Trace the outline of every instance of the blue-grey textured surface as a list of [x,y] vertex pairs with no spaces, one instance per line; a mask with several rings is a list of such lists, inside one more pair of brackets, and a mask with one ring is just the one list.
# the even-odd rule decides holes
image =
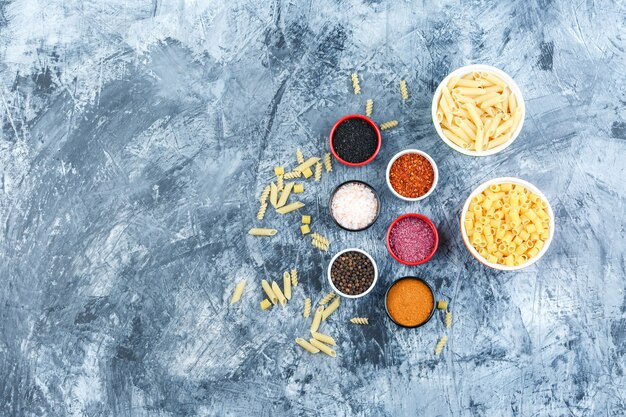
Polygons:
[[[586,0],[385,2],[331,1],[0,0],[0,416],[272,416],[276,415],[359,416],[622,416],[626,414],[626,297],[625,293],[626,121],[626,11],[623,2]],[[557,235],[544,259],[521,273],[497,273],[472,260],[459,235],[458,217],[464,199],[482,180],[505,175],[519,176],[539,186],[550,199],[557,217]],[[366,98],[375,99],[374,120],[397,118],[401,126],[385,133],[382,151],[373,164],[359,170],[339,166],[319,184],[308,182],[304,198],[316,229],[333,239],[329,254],[318,252],[297,234],[298,216],[269,214],[264,223],[282,231],[273,239],[247,237],[245,231],[256,223],[257,197],[278,163],[292,164],[298,145],[307,155],[325,153],[327,134],[334,120],[347,113],[362,112]],[[526,97],[527,117],[521,137],[503,153],[478,160],[455,153],[437,137],[430,119],[431,96],[438,82],[452,69],[470,63],[487,63],[505,70],[517,81]],[[317,298],[329,290],[323,272],[332,252],[352,245],[369,250],[381,267],[380,286],[364,299],[345,303],[322,329],[338,338],[338,359],[310,355],[294,346],[293,339],[307,333],[308,323],[299,316],[304,294]],[[433,355],[434,343],[445,330],[439,316],[420,330],[398,330],[384,315],[381,301],[385,286],[395,278],[414,272],[432,282],[440,296],[450,299],[455,318],[448,345],[440,358]],[[419,211],[435,220],[442,238],[436,257],[424,266],[408,269],[389,259],[382,238],[391,219],[409,211]],[[325,201],[333,186],[351,177],[368,181],[380,191],[385,210],[373,228],[359,235],[337,230],[326,214]],[[441,177],[437,191],[424,202],[409,204],[395,199],[385,187],[384,166],[394,153],[409,146],[426,150],[438,161]],[[286,309],[260,312],[260,281],[294,265],[301,269],[301,284]],[[232,308],[227,304],[234,284],[244,277],[249,285],[241,303]],[[363,95],[353,96],[348,75],[355,70],[361,75]],[[406,104],[399,99],[398,81],[407,79],[412,97]],[[370,316],[371,325],[359,327],[346,322],[355,315]]]

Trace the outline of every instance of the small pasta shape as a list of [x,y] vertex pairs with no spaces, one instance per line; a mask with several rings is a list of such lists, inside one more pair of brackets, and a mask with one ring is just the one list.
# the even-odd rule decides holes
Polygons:
[[366,102],[365,111],[365,115],[370,118],[373,112],[373,105],[374,103],[372,99],[368,99]]
[[261,305],[262,310],[265,310],[269,308],[272,304],[269,299],[264,299],[264,300],[260,302],[260,307]]
[[298,279],[298,273],[296,268],[292,268],[290,272],[292,286],[297,286],[299,282]]
[[302,152],[300,148],[299,147],[296,151],[296,160],[298,164],[300,164],[304,163],[305,160]]
[[278,300],[278,298],[275,294],[267,280],[263,280],[261,281],[262,287],[272,304],[277,304]]
[[283,275],[283,291],[284,295],[287,300],[290,300],[292,296],[291,279],[290,273],[286,271],[285,271]]
[[320,305],[324,306],[325,305],[335,298],[336,294],[336,293],[332,291],[328,293],[320,300]]
[[315,353],[319,353],[321,351],[316,347],[314,346],[304,339],[300,338],[296,338],[295,340],[298,345],[309,352],[315,354]]
[[309,341],[311,345],[312,345],[317,348],[322,352],[332,357],[336,357],[336,351],[331,348],[318,340],[311,338]]
[[285,179],[292,179],[299,178],[302,176],[302,172],[298,171],[291,171],[283,175],[284,180]]
[[439,356],[442,352],[448,340],[448,338],[446,335],[442,335],[435,347],[435,355]]
[[321,180],[322,173],[322,169],[323,167],[321,162],[317,162],[315,166],[315,174],[314,179],[317,183],[318,182]]
[[313,332],[310,334],[314,337],[313,338],[329,345],[335,346],[337,345],[335,340],[331,336],[317,332]]
[[382,123],[380,126],[380,130],[384,131],[395,127],[398,126],[399,122],[396,120],[393,120]]
[[407,83],[405,80],[401,80],[400,83],[400,90],[403,102],[409,99],[409,95]]
[[365,317],[355,317],[350,320],[352,324],[365,325],[369,324],[369,319]]
[[283,214],[290,213],[288,212],[294,211],[303,207],[304,207],[304,203],[300,202],[294,202],[281,207],[276,209],[276,212]]
[[248,231],[249,235],[256,236],[273,236],[277,234],[279,232],[275,229],[267,228],[253,228]]
[[270,185],[267,185],[263,190],[259,198],[259,201],[261,204],[266,203],[269,197],[271,188]]
[[328,251],[329,247],[329,245],[322,242],[318,240],[312,239],[311,243],[313,247],[314,247],[324,252]]
[[329,239],[315,232],[311,234],[312,239],[313,239],[318,241],[326,245],[329,245],[330,243]]
[[351,76],[352,85],[353,85],[354,94],[357,95],[361,93],[361,89],[358,76],[357,73],[352,73]]
[[303,315],[306,319],[307,318],[310,316],[311,308],[311,300],[308,296],[306,299],[305,297],[304,304]]
[[283,307],[287,304],[287,300],[282,290],[281,290],[279,285],[274,281],[272,281],[271,287],[278,300]]
[[322,320],[322,315],[324,310],[324,306],[320,306],[316,309],[315,313],[310,329],[311,332],[316,332],[319,328],[320,324]]
[[326,153],[323,159],[326,172],[332,172],[332,162],[330,153]]
[[235,287],[230,303],[231,305],[236,303],[240,300],[246,285],[246,281],[242,279]]
[[437,303],[437,309],[442,310],[446,310],[448,307],[448,301],[442,300],[438,300]]
[[263,220],[264,217],[267,210],[268,204],[267,202],[262,202],[260,205],[259,209],[256,216],[257,220]]
[[276,184],[278,191],[282,191],[284,187],[284,179],[283,181],[284,175],[280,174],[282,175],[277,175],[277,179]]
[[322,321],[324,321],[334,312],[339,308],[341,301],[342,300],[338,297],[336,298],[335,298],[333,302],[329,304],[329,306],[325,308],[322,314]]
[[453,313],[449,311],[445,314],[444,320],[446,328],[451,328],[452,326],[453,317]]

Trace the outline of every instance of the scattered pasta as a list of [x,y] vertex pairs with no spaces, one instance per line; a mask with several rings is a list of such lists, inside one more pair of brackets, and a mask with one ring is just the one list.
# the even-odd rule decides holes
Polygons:
[[330,245],[330,241],[325,237],[315,232],[311,235],[312,239],[317,240],[326,245]]
[[482,151],[496,148],[508,142],[519,125],[523,115],[523,108],[519,106],[515,95],[507,83],[492,73],[484,72],[473,72],[460,77],[452,77],[446,86],[442,86],[442,92],[437,113],[437,119],[446,138],[461,148],[476,151]]
[[442,310],[446,310],[448,307],[448,301],[442,300],[438,300],[437,303],[437,309]]
[[316,332],[319,328],[320,324],[322,320],[322,315],[324,310],[324,306],[319,306],[316,310],[314,316],[310,329],[311,332]]
[[302,193],[304,191],[304,187],[302,183],[296,183],[293,190],[296,193]]
[[325,169],[327,173],[332,172],[332,161],[330,153],[326,153],[324,156],[323,160]]
[[339,297],[335,298],[333,302],[329,304],[329,306],[325,308],[322,314],[322,321],[325,321],[331,314],[337,310],[340,305],[340,300],[342,300]]
[[324,252],[328,251],[329,247],[329,245],[322,242],[318,240],[314,239],[312,239],[311,243],[313,247],[314,247]]
[[304,163],[305,160],[302,152],[299,148],[296,151],[296,160],[298,164],[300,164]]
[[292,286],[297,286],[299,282],[298,279],[298,273],[296,268],[292,268],[290,272]]
[[276,211],[281,214],[285,214],[294,211],[303,207],[304,207],[304,203],[300,202],[294,202],[289,204],[288,204],[277,209]]
[[318,182],[321,180],[322,172],[323,167],[321,162],[317,162],[315,166],[315,181]]
[[278,189],[275,183],[273,181],[270,185],[270,189],[269,200],[273,207],[276,208],[277,203],[278,199]]
[[310,226],[307,224],[302,224],[300,227],[301,234],[304,235],[309,234],[310,232]]
[[448,340],[448,338],[446,335],[442,335],[435,347],[435,355],[440,355]]
[[548,203],[522,185],[510,183],[503,183],[491,185],[473,198],[463,219],[463,227],[473,247],[487,262],[509,266],[516,266],[524,264],[539,254],[550,236],[550,218],[547,210]]
[[390,129],[395,127],[398,126],[399,122],[396,120],[392,120],[383,123],[379,126],[382,131]]
[[273,236],[277,234],[279,232],[275,229],[267,228],[251,228],[248,233],[253,236]]
[[313,176],[313,170],[312,172],[311,168],[307,168],[302,171],[302,175],[307,179]]
[[304,301],[304,306],[303,315],[306,319],[307,318],[310,316],[311,308],[311,300],[308,296]]
[[403,102],[409,99],[409,95],[407,83],[405,80],[401,80],[400,83],[400,90]]
[[238,302],[243,294],[244,289],[246,285],[246,281],[242,279],[235,287],[230,303],[231,305]]
[[320,305],[324,306],[325,305],[329,303],[334,297],[335,299],[336,293],[332,291],[328,293],[320,300]]
[[445,315],[444,320],[446,328],[451,328],[453,319],[453,315],[452,312],[448,311]]
[[270,185],[267,185],[263,190],[259,198],[259,201],[261,204],[266,203],[269,197],[270,193],[270,189],[271,189]]
[[369,99],[366,101],[365,114],[367,117],[371,117],[373,110],[373,105],[374,103],[372,99]]
[[311,334],[313,338],[321,342],[325,343],[329,345],[335,346],[337,345],[335,340],[331,336],[317,332],[312,332]]
[[364,317],[355,317],[350,320],[352,324],[365,325],[369,324],[369,319]]
[[280,196],[277,202],[276,207],[278,208],[283,207],[286,203],[292,191],[294,186],[294,182],[288,182],[290,183],[285,184]]
[[275,175],[278,176],[283,175],[285,174],[284,167],[280,166],[276,166],[274,169]]
[[289,300],[291,299],[292,295],[291,281],[291,277],[289,272],[285,271],[283,274],[283,292],[286,299]]
[[272,304],[269,299],[264,299],[264,300],[260,302],[260,305],[263,310],[265,310],[269,308]]
[[256,216],[257,220],[263,220],[264,217],[268,206],[267,202],[262,202],[260,205],[259,209]]
[[301,219],[302,224],[310,224],[311,222],[311,216],[309,215],[303,215]]
[[332,357],[336,357],[336,351],[331,348],[318,340],[311,338],[309,341],[311,345],[312,345],[320,351]]
[[294,171],[298,171],[303,173],[304,174],[306,170],[312,168],[317,162],[321,161],[319,157],[311,157],[297,166],[294,170]]
[[277,175],[277,177],[276,186],[278,191],[282,191],[284,187],[284,179],[282,173],[281,175]]
[[352,73],[351,76],[352,85],[353,85],[354,94],[357,95],[361,93],[361,89],[358,76],[357,73]]
[[274,293],[278,299],[278,300],[283,307],[287,304],[287,300],[282,290],[281,290],[279,285],[274,281],[272,281],[271,288]]
[[262,283],[262,287],[269,299],[274,305],[278,303],[278,298],[272,289],[270,285],[267,280],[262,280],[261,285]]
[[314,346],[304,339],[300,338],[296,338],[295,340],[297,344],[309,352],[315,354],[315,353],[319,353],[321,351],[316,347]]
[[291,171],[283,175],[284,180],[285,179],[292,179],[299,178],[302,176],[302,172],[298,171]]

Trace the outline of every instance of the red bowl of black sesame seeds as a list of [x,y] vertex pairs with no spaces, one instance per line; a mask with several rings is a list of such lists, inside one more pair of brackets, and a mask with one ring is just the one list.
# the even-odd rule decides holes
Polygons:
[[369,118],[365,116],[357,114],[352,114],[343,117],[337,121],[331,130],[329,137],[330,148],[333,155],[339,162],[349,166],[362,166],[367,164],[374,160],[380,149],[382,140],[380,130],[376,124]]
[[355,248],[350,248],[341,251],[334,255],[330,262],[328,269],[328,281],[335,292],[344,297],[349,298],[359,298],[364,296],[372,290],[377,282],[378,274],[377,266],[373,258],[363,250]]
[[410,266],[415,266],[423,264],[429,261],[435,255],[439,241],[438,232],[433,222],[425,216],[415,213],[409,213],[396,218],[391,224],[387,232],[386,241],[388,251],[395,260],[403,264]]

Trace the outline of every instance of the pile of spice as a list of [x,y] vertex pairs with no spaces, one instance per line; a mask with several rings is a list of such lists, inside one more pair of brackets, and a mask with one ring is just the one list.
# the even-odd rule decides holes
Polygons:
[[413,263],[420,262],[426,259],[431,255],[435,248],[435,235],[430,225],[420,218],[414,217],[407,217],[398,221],[391,230],[389,236],[389,242],[391,250],[397,257],[406,262]]
[[422,155],[415,153],[407,153],[395,160],[390,168],[389,179],[394,190],[399,194],[407,198],[418,198],[428,193],[433,185],[434,179],[434,170],[432,164]]
[[423,324],[429,320],[434,310],[434,296],[429,286],[419,278],[407,277],[396,281],[391,287],[387,293],[386,302],[386,308],[393,321],[400,325],[408,327],[415,327]]
[[338,256],[333,263],[331,267],[331,279],[336,288],[342,293],[348,295],[358,295],[364,293],[372,286],[375,276],[374,266],[368,257],[362,253],[354,251],[349,251]]
[[374,155],[378,147],[378,137],[376,132],[372,126],[365,120],[358,118],[349,118],[338,125],[332,137],[332,146],[337,155],[343,160],[350,163],[363,163]]
[[364,229],[370,226],[376,220],[379,210],[379,200],[372,187],[364,183],[355,181],[346,183],[338,187],[331,197],[330,208],[331,214],[337,223],[342,227],[349,230],[356,231]]

